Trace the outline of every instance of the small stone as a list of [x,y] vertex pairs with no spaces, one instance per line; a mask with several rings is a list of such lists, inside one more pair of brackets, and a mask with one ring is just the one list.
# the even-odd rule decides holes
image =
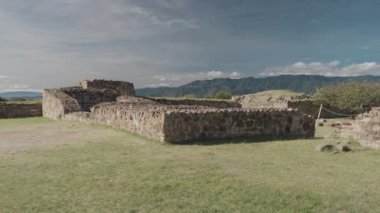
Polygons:
[[350,143],[349,142],[343,141],[344,142],[340,141],[335,143],[337,144],[335,145],[341,145],[346,146]]
[[342,127],[341,126],[341,124],[339,123],[333,123],[329,126],[333,127],[338,128]]
[[319,126],[324,126],[323,122],[319,122],[318,125]]
[[351,151],[351,147],[350,149],[347,145],[337,144],[335,147],[338,153],[339,152],[347,152]]
[[334,146],[330,144],[320,144],[316,146],[314,150],[314,151],[318,152],[331,151],[334,149]]

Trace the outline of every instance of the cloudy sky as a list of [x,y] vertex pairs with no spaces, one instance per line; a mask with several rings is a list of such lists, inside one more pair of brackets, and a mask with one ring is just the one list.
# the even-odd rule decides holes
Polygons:
[[28,90],[71,85],[82,79],[90,79],[99,78],[132,81],[136,87],[157,86],[175,86],[199,79],[222,77],[238,78],[250,76],[260,77],[283,74],[316,74],[332,76],[362,75],[367,74],[380,75],[380,1],[374,0],[206,0],[0,0],[0,90]]

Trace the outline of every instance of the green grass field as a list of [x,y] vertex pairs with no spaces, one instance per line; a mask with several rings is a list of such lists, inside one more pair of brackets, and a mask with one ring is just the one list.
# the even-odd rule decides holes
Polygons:
[[124,132],[100,126],[88,126],[74,123],[60,122],[37,118],[0,121],[0,212],[380,212],[380,151],[353,146],[354,152],[339,154],[313,152],[315,144],[339,141],[326,126],[318,130],[318,139],[308,140],[296,140],[259,143],[240,143],[213,145],[166,145]]
[[301,92],[298,92],[290,90],[267,90],[265,91],[254,93],[256,95],[273,96],[282,96],[297,97],[305,94]]

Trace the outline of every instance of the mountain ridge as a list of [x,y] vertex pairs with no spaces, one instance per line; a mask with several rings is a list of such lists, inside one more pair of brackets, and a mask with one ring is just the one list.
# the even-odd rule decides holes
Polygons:
[[136,89],[136,94],[142,96],[162,97],[169,96],[167,97],[174,96],[175,97],[189,95],[194,95],[198,97],[203,97],[213,95],[219,91],[226,91],[230,92],[234,95],[240,95],[259,92],[261,91],[282,89],[292,90],[309,94],[313,93],[319,88],[334,84],[354,81],[357,82],[373,82],[380,83],[380,76],[366,75],[360,76],[338,77],[330,77],[318,75],[281,75],[277,76],[272,76],[260,78],[248,77],[239,79],[221,78],[206,80],[197,80],[181,86],[175,87],[168,87],[146,88]]
[[21,91],[12,91],[10,92],[0,92],[0,97],[8,99],[20,98],[25,99],[41,99],[42,97],[42,93],[40,92]]

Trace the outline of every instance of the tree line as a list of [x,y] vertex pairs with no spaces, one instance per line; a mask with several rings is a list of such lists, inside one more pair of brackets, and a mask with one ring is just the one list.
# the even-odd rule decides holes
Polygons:
[[380,106],[380,84],[378,83],[352,82],[350,82],[324,87],[317,90],[313,97],[314,99],[322,104],[327,104],[331,106],[337,107],[341,109],[345,109],[349,110],[353,112],[360,113],[368,110],[372,107]]

